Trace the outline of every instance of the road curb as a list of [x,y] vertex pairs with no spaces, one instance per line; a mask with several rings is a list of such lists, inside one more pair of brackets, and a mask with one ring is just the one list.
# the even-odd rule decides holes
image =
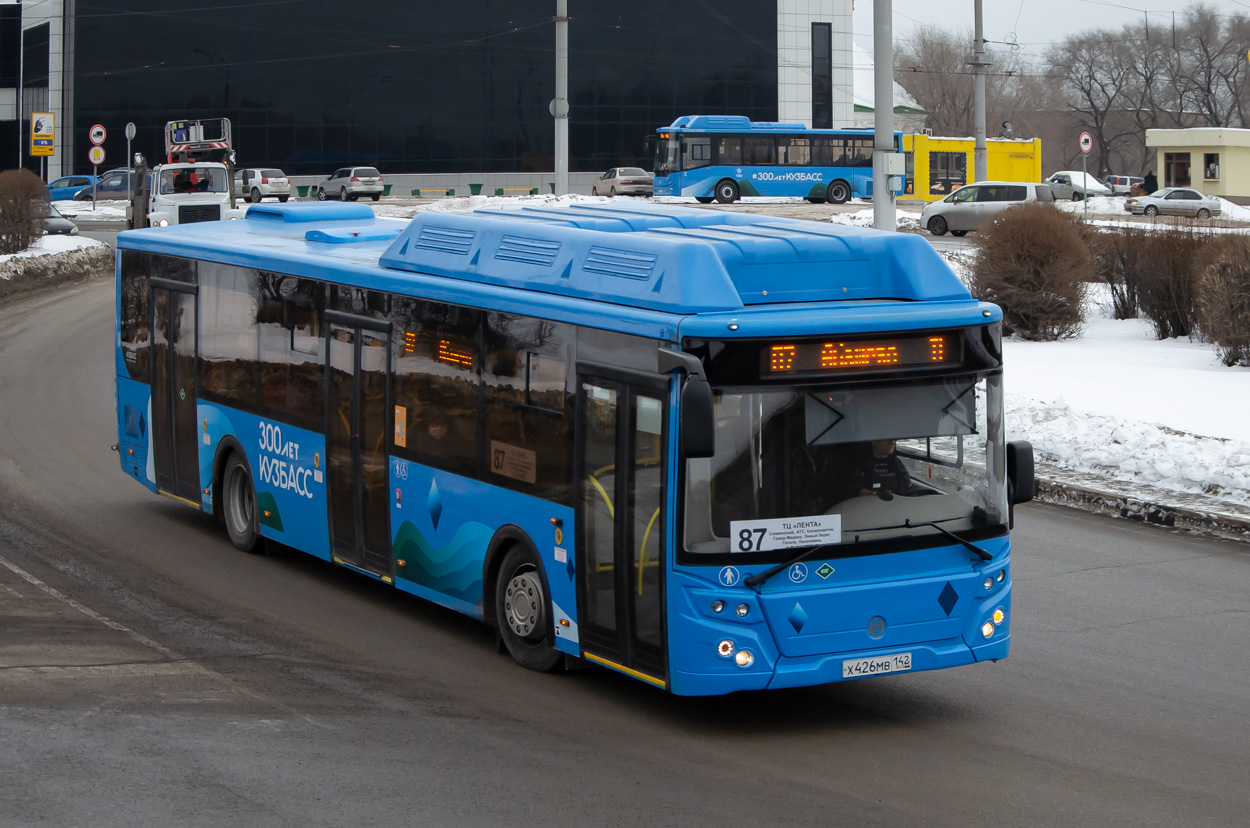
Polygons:
[[1250,516],[1170,504],[1144,499],[1121,493],[1099,490],[1069,482],[1038,478],[1035,498],[1040,501],[1168,528],[1182,529],[1250,543]]

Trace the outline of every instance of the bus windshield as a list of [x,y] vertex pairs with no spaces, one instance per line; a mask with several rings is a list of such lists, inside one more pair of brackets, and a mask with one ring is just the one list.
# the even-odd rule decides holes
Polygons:
[[1001,375],[989,374],[885,385],[726,390],[716,394],[716,455],[709,459],[687,461],[685,547],[694,554],[766,552],[770,547],[736,542],[743,522],[839,515],[841,536],[821,539],[845,547],[859,543],[938,534],[917,524],[935,522],[952,533],[1006,524],[1007,508]]

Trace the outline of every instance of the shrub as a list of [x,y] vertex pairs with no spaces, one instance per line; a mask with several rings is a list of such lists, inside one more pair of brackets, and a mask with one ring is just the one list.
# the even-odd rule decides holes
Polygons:
[[998,304],[1004,310],[1004,330],[1032,340],[1048,341],[1073,337],[1079,333],[1081,322],[1082,283],[1092,279],[1090,256],[1078,225],[1051,204],[1032,203],[1010,208],[982,230],[976,241],[977,257],[970,278],[970,288],[977,298]]
[[0,172],[0,254],[21,252],[43,236],[43,213],[41,209],[47,200],[47,190],[42,181],[36,174],[24,169],[15,169]]
[[1134,228],[1123,229],[1097,233],[1090,239],[1090,248],[1093,271],[1097,279],[1109,287],[1113,318],[1118,319],[1137,318],[1139,311],[1138,282],[1137,276],[1138,260],[1142,253],[1142,243],[1147,234],[1145,230]]
[[1191,335],[1195,327],[1194,270],[1198,253],[1212,238],[1211,234],[1192,225],[1147,234],[1142,240],[1134,268],[1128,275],[1135,280],[1140,312],[1154,328],[1157,338],[1162,339]]
[[1250,366],[1250,237],[1230,234],[1215,239],[1205,246],[1196,258],[1195,267],[1196,317],[1201,331],[1214,344],[1222,362],[1228,366]]

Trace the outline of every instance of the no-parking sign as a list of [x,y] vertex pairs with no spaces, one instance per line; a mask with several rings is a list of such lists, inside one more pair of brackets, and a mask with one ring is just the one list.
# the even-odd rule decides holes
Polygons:
[[1079,143],[1080,149],[1082,153],[1087,154],[1091,153],[1093,143],[1092,136],[1089,132],[1083,132],[1080,134]]
[[99,145],[103,143],[107,134],[105,126],[98,124],[92,126],[89,132],[89,137],[93,145]]

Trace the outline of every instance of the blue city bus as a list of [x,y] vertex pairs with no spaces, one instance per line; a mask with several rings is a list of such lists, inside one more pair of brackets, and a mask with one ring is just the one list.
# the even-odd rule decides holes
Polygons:
[[[655,147],[653,196],[691,196],[701,203],[731,203],[744,196],[801,197],[814,202],[844,203],[853,198],[872,198],[874,133],[872,129],[811,129],[800,123],[752,122],[744,116],[682,116],[667,127],[659,128]],[[902,152],[902,132],[894,132],[894,152]]]
[[243,220],[126,231],[118,236],[116,395],[121,470],[149,489],[216,517],[241,551],[288,546],[491,624],[516,662],[542,672],[594,663],[685,696],[820,684],[865,676],[936,669],[1007,657],[1010,637],[1009,529],[1013,505],[1033,496],[1032,450],[1027,443],[1005,443],[1000,309],[975,300],[928,244],[917,236],[691,208],[613,203],[421,214],[410,222],[376,218],[365,204],[255,204]]

